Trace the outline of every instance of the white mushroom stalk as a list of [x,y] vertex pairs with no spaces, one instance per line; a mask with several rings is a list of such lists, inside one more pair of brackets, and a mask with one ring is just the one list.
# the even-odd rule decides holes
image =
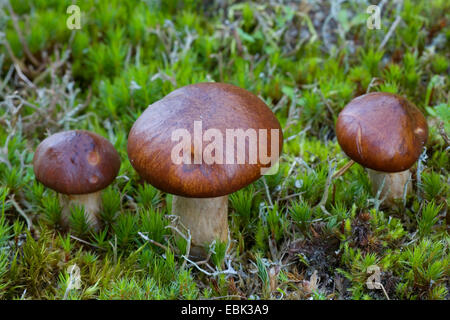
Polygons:
[[228,237],[228,195],[214,198],[188,198],[174,195],[172,202],[172,214],[179,216],[180,221],[191,233],[191,254],[195,256],[201,256],[204,254],[202,247],[214,241],[226,242]]
[[367,169],[368,174],[371,182],[372,192],[374,195],[378,194],[381,201],[382,199],[384,203],[390,206],[395,205],[397,201],[406,197],[412,191],[411,184],[411,173],[409,169],[404,171],[393,173],[388,173],[376,171],[371,169]]
[[86,221],[91,228],[96,231],[100,229],[102,225],[100,217],[100,212],[102,208],[102,196],[101,198],[102,191],[94,192],[93,193],[77,195],[66,195],[60,194],[59,198],[62,209],[62,225],[67,228],[70,226],[70,217],[72,208],[76,206],[83,207]]

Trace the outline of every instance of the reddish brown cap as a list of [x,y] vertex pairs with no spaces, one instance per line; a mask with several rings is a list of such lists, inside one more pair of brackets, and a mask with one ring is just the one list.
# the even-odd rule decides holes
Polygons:
[[57,133],[43,140],[37,148],[33,158],[34,172],[37,179],[46,186],[60,193],[67,194],[83,194],[95,192],[104,189],[115,179],[120,167],[120,158],[117,152],[113,146],[109,141],[97,134],[91,132],[78,130]]
[[[273,140],[279,154],[281,153],[283,138],[279,122],[263,101],[253,94],[243,89],[233,85],[221,83],[200,83],[179,88],[160,100],[149,106],[137,120],[131,129],[128,140],[128,155],[132,165],[143,179],[163,191],[180,196],[201,198],[221,196],[232,193],[246,186],[260,177],[262,168],[267,168],[274,164],[261,161],[259,151],[255,162],[249,161],[249,138],[245,142],[245,162],[237,163],[237,139],[234,145],[234,162],[226,161],[226,130],[246,129],[254,129],[257,134],[261,128],[267,132],[267,142],[264,146],[267,150],[267,157],[272,156],[271,139],[272,132],[278,132],[277,141]],[[195,137],[194,126],[194,121],[201,121],[202,134],[211,129],[217,129],[223,137],[223,160],[220,164],[218,160],[208,165],[204,158],[201,162],[194,163],[196,154],[204,155],[207,147],[214,139],[208,140],[203,137],[202,148],[193,146],[200,140]],[[177,129],[186,129],[191,137],[190,150],[191,164],[185,162],[177,164],[172,161],[171,155],[173,148],[182,140],[172,141],[172,133]],[[261,143],[261,137],[258,133],[257,142]],[[220,158],[215,152],[210,153]]]
[[364,95],[353,99],[339,114],[336,126],[337,139],[342,149],[350,158],[364,166],[371,169],[384,172],[399,172],[410,168],[419,157],[427,140],[428,130],[426,119],[417,107],[401,96],[388,93],[378,92]]

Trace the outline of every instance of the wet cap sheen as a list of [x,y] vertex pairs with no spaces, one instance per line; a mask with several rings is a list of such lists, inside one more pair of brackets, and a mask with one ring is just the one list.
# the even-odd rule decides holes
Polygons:
[[339,114],[336,126],[337,139],[342,149],[350,158],[364,166],[371,169],[384,172],[397,172],[409,169],[418,159],[427,140],[428,130],[426,119],[416,106],[401,96],[388,93],[378,92],[364,95],[353,99]]
[[35,175],[38,180],[46,186],[60,193],[67,194],[83,194],[95,192],[104,189],[115,179],[120,167],[120,158],[117,152],[111,143],[100,135],[91,132],[79,130],[56,133],[42,141],[36,150],[33,161]]
[[[142,178],[160,190],[176,195],[199,198],[223,196],[235,192],[261,177],[261,168],[269,168],[272,163],[262,164],[258,154],[256,163],[251,164],[248,160],[248,139],[245,147],[246,163],[236,164],[236,140],[234,163],[228,163],[224,160],[221,164],[216,162],[208,164],[203,160],[199,163],[183,163],[177,164],[172,161],[171,154],[173,147],[182,140],[172,141],[172,134],[175,129],[186,129],[191,136],[191,156],[201,148],[194,149],[195,138],[194,131],[194,121],[201,121],[203,135],[207,129],[216,129],[220,131],[223,137],[223,159],[226,159],[226,129],[241,129],[245,131],[250,128],[256,131],[259,143],[259,129],[267,129],[267,156],[271,156],[271,129],[278,129],[278,153],[281,153],[283,139],[280,124],[272,112],[261,99],[246,90],[233,85],[221,83],[199,83],[180,88],[149,106],[137,120],[131,129],[128,140],[128,155],[132,165]],[[214,139],[208,140],[203,137],[202,148],[202,155],[205,149]]]

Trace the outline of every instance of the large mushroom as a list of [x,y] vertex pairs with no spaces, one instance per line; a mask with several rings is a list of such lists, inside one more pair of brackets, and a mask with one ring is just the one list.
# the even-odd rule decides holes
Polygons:
[[84,206],[87,223],[96,231],[100,226],[99,212],[101,208],[101,191],[105,188],[115,179],[120,167],[120,157],[111,143],[99,135],[85,130],[75,130],[57,133],[48,137],[40,143],[35,152],[33,162],[36,179],[46,186],[59,193],[62,206],[62,225],[68,226],[70,214],[70,207],[75,204]]
[[204,246],[215,240],[226,241],[228,237],[228,195],[246,186],[256,180],[277,161],[282,147],[283,139],[280,124],[274,115],[264,102],[252,93],[233,85],[221,83],[200,83],[179,88],[148,107],[133,125],[128,138],[128,154],[131,164],[144,180],[162,191],[173,194],[172,213],[179,216],[181,221],[191,232],[191,255],[204,256]]
[[427,140],[428,130],[426,119],[416,106],[401,96],[389,93],[377,92],[363,95],[352,100],[339,114],[336,126],[337,139],[344,152],[354,161],[367,168],[374,192],[382,188],[381,195],[390,206],[398,199],[402,199],[404,192],[409,192],[410,168],[418,159]]

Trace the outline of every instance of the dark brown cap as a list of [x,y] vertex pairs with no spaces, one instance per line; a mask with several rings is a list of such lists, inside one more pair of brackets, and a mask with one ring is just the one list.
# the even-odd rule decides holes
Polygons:
[[67,194],[83,194],[95,192],[104,189],[115,179],[120,167],[120,158],[117,152],[113,146],[109,141],[97,134],[91,132],[80,130],[76,130],[57,133],[43,140],[37,148],[33,158],[34,172],[37,179],[46,186],[60,193]]
[[[160,100],[149,106],[137,120],[131,129],[128,140],[128,155],[132,165],[143,179],[163,191],[180,196],[200,198],[221,196],[235,192],[261,177],[261,169],[270,167],[274,161],[270,163],[261,160],[258,151],[257,162],[249,161],[249,138],[245,146],[245,162],[238,163],[236,147],[238,143],[234,143],[234,162],[226,161],[226,130],[246,129],[253,129],[258,133],[260,129],[264,129],[267,134],[266,144],[268,157],[272,156],[271,139],[272,131],[278,133],[274,155],[281,153],[283,138],[279,122],[263,101],[253,94],[243,89],[233,85],[221,83],[200,83],[179,88]],[[203,138],[202,149],[194,147],[195,142],[194,121],[201,121],[202,134],[211,129],[219,130],[223,137],[223,162],[215,161],[209,164],[205,161],[195,163],[195,153],[203,155],[207,147],[214,139],[207,141]],[[172,140],[172,133],[177,129],[186,129],[191,136],[190,153],[191,160],[190,164],[185,162],[177,164],[172,161],[171,154],[173,148],[178,142]],[[262,137],[258,134],[258,144]]]
[[384,172],[399,172],[410,168],[419,157],[427,140],[428,130],[426,119],[416,106],[401,96],[388,93],[378,92],[364,95],[353,99],[339,114],[336,126],[337,139],[342,149],[350,158],[364,166],[371,169]]

